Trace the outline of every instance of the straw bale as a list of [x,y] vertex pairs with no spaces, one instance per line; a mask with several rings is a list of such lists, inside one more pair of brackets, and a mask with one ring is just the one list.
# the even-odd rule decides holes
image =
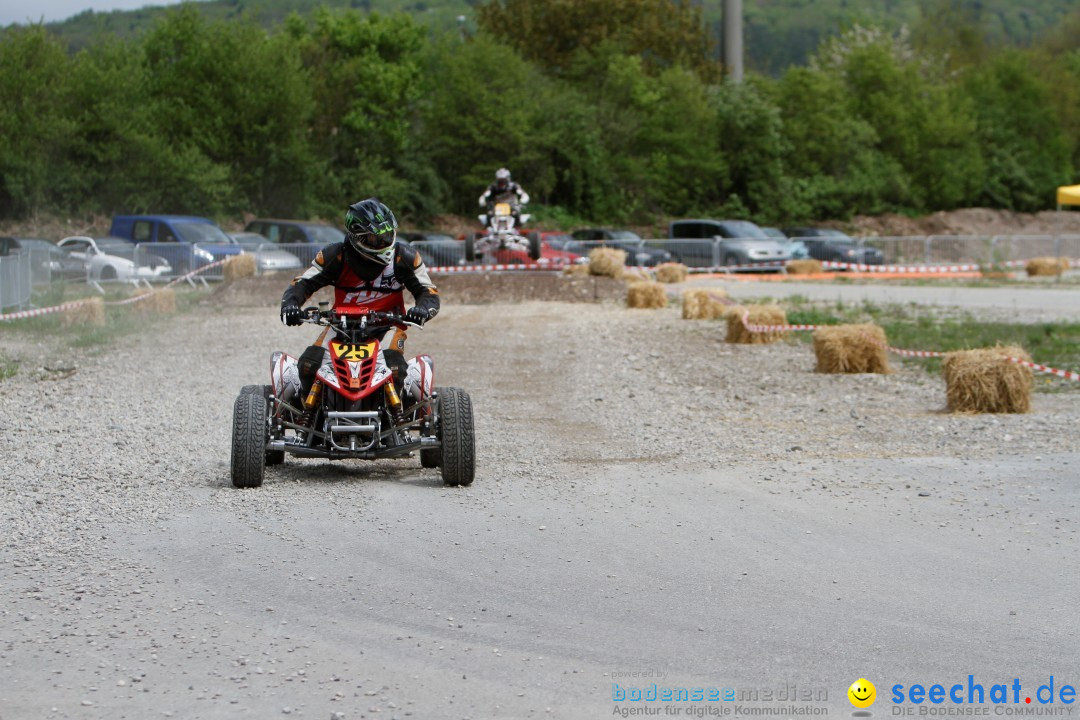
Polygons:
[[588,263],[576,263],[565,267],[563,271],[564,274],[573,276],[586,275],[590,275],[590,267]]
[[1028,276],[1055,276],[1060,275],[1069,268],[1069,262],[1066,258],[1048,257],[1038,257],[1028,261],[1026,265],[1026,269]]
[[1008,356],[1030,361],[1030,356],[1022,348],[1014,346],[997,346],[999,347],[959,351],[947,353],[942,366],[946,384],[947,407],[951,412],[964,413],[1026,413],[1030,411],[1033,370],[1002,358]]
[[744,344],[765,344],[774,342],[786,336],[786,331],[775,331],[753,332],[749,331],[742,322],[742,316],[749,310],[748,322],[753,325],[787,325],[786,312],[777,305],[751,305],[746,307],[740,306],[729,306],[726,316],[728,325],[726,342]]
[[631,308],[663,308],[667,306],[668,300],[666,292],[661,283],[651,282],[636,282],[629,284],[627,292],[627,306]]
[[622,249],[598,247],[589,252],[589,273],[593,275],[612,277],[620,278],[625,268],[627,253]]
[[629,283],[642,282],[654,282],[653,278],[647,270],[630,267],[624,267],[621,272],[617,277]]
[[138,288],[133,292],[133,297],[145,297],[139,301],[133,303],[134,307],[145,314],[151,313],[166,314],[177,312],[175,291],[171,288],[166,287],[157,289]]
[[256,273],[256,260],[253,254],[247,253],[241,253],[230,257],[225,262],[223,268],[224,280],[227,282],[240,278],[254,276]]
[[90,297],[82,300],[79,305],[62,311],[64,326],[80,325],[105,326],[105,308],[103,299],[99,297]]
[[704,289],[688,289],[681,294],[682,304],[682,319],[717,319],[725,317],[725,311],[728,306],[719,299],[728,297],[726,291],[719,289],[708,290]]
[[687,266],[681,263],[662,263],[655,268],[656,281],[663,283],[680,283],[685,281],[688,275],[688,270]]
[[820,260],[812,259],[797,259],[788,261],[786,268],[788,274],[799,275],[804,275],[819,274],[823,272],[823,265]]
[[820,327],[813,332],[813,346],[817,361],[816,371],[823,373],[869,373],[886,374],[890,372],[887,355],[887,340],[883,329],[872,323]]

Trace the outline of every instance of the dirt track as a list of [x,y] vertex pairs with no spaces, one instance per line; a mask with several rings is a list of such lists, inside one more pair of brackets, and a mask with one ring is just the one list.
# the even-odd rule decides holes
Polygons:
[[[888,376],[818,376],[806,345],[728,346],[720,323],[680,321],[676,310],[631,312],[610,304],[449,305],[434,323],[410,338],[409,350],[435,356],[438,382],[468,388],[476,404],[479,454],[477,482],[469,489],[447,489],[415,459],[374,465],[290,460],[254,492],[228,486],[228,439],[231,402],[240,385],[261,380],[270,350],[301,348],[305,330],[283,328],[264,295],[262,308],[242,307],[236,288],[193,313],[166,321],[116,351],[79,358],[75,376],[41,382],[28,370],[0,384],[0,440],[5,446],[0,511],[6,530],[0,557],[0,718],[280,717],[610,717],[613,682],[746,688],[797,685],[827,688],[830,714],[851,712],[842,693],[859,676],[887,682],[1017,677],[1030,688],[1079,664],[1075,611],[1080,452],[1074,437],[1080,414],[1075,394],[1038,394],[1031,416],[945,416],[941,380],[909,368]],[[613,674],[632,672],[649,679],[616,680]]]

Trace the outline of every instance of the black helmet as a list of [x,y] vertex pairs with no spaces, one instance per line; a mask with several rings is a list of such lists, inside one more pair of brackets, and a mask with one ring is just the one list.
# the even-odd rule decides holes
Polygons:
[[367,198],[348,207],[345,218],[346,238],[353,248],[362,254],[384,264],[389,264],[393,256],[398,224],[396,218],[391,210],[376,198]]

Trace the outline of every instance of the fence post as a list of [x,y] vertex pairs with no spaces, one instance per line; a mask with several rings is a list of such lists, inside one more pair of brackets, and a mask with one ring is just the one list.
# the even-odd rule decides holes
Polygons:
[[932,242],[933,236],[926,236],[924,242],[924,264],[931,264],[932,250]]

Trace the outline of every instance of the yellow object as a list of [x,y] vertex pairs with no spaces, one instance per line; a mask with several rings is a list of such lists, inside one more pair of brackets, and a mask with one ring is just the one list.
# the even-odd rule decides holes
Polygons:
[[1075,185],[1071,186],[1062,186],[1057,188],[1057,203],[1059,206],[1066,205],[1080,205],[1080,185]]
[[375,346],[375,342],[361,344],[335,343],[332,346],[337,357],[347,361],[358,361],[372,357]]
[[389,381],[384,386],[387,400],[392,410],[395,414],[401,410],[401,401],[394,386],[394,381]]
[[511,213],[511,207],[509,203],[497,203],[495,206],[495,216],[509,216]]
[[307,397],[304,402],[305,409],[313,409],[317,404],[321,395],[322,385],[321,381],[316,380],[313,385]]
[[866,708],[872,705],[876,698],[876,690],[875,686],[864,678],[860,678],[848,688],[848,697],[853,706],[860,708]]

